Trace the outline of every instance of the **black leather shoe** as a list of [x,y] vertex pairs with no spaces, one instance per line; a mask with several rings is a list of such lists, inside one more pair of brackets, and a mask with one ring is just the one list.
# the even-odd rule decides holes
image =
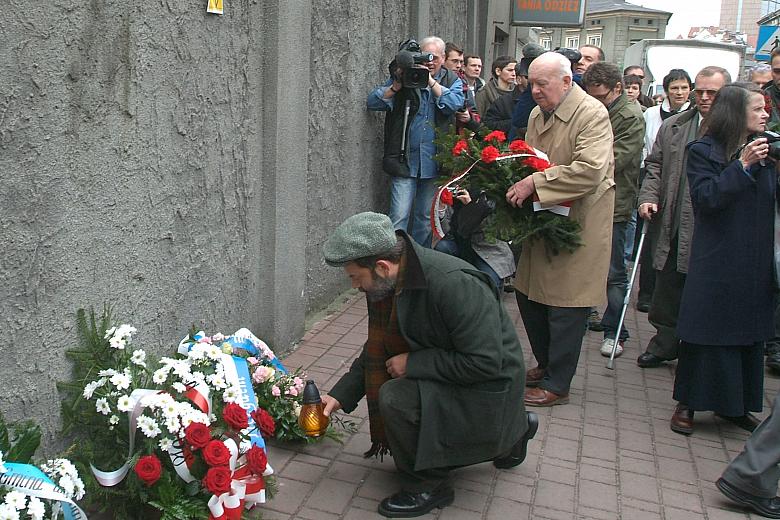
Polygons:
[[752,510],[762,516],[769,518],[780,519],[780,497],[766,498],[758,497],[740,490],[726,481],[722,477],[716,481],[717,488],[727,497],[731,500]]
[[727,421],[747,431],[752,432],[756,429],[761,422],[758,418],[751,414],[747,412],[744,416],[736,417],[725,416],[720,414],[714,414],[722,419]]
[[766,366],[771,370],[776,373],[780,373],[780,346],[773,344],[767,344],[766,353]]
[[649,312],[650,304],[649,302],[639,301],[638,301],[636,305],[636,310],[643,313],[647,313]]
[[637,365],[642,368],[653,368],[661,366],[666,360],[646,351],[640,355],[637,359]]
[[538,429],[538,415],[532,412],[526,412],[527,416],[528,428],[526,432],[516,444],[512,448],[508,455],[494,459],[493,463],[496,468],[503,469],[508,469],[516,466],[522,463],[526,459],[528,442],[534,437]]
[[426,514],[436,508],[442,508],[451,504],[454,500],[454,491],[452,487],[448,486],[443,486],[431,492],[424,492],[414,493],[403,490],[381,501],[378,507],[378,512],[385,517],[394,518],[409,518],[418,517]]

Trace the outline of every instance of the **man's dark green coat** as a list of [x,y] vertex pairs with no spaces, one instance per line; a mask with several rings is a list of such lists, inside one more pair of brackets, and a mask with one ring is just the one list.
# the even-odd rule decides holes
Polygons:
[[[522,351],[515,329],[500,300],[500,294],[485,274],[458,258],[418,246],[404,234],[407,244],[407,259],[403,287],[397,296],[397,311],[400,329],[410,348],[406,377],[418,381],[421,395],[421,422],[415,470],[466,465],[487,461],[508,452],[527,430],[527,420],[523,402],[525,371]],[[329,393],[340,402],[346,412],[352,411],[365,393],[363,367],[364,351]],[[393,417],[385,417],[383,421],[392,421]]]

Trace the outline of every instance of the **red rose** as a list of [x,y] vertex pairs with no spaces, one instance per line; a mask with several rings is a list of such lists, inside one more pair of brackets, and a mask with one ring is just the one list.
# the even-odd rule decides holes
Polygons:
[[509,150],[515,153],[529,153],[533,154],[534,152],[533,148],[524,141],[519,139],[517,140],[513,140],[509,145]]
[[491,163],[495,161],[500,155],[499,150],[493,146],[486,146],[482,151],[481,156],[481,160],[486,163]]
[[205,447],[211,441],[211,436],[209,428],[205,424],[193,422],[185,428],[185,439],[193,448],[198,449]]
[[454,156],[458,156],[468,149],[468,144],[466,140],[459,140],[454,146],[452,149],[452,153]]
[[485,136],[484,141],[487,142],[494,140],[500,143],[506,141],[506,136],[504,132],[496,130],[491,132]]
[[523,161],[526,165],[530,167],[535,171],[543,171],[550,167],[550,163],[542,158],[536,157],[529,157]]
[[271,415],[265,410],[261,408],[258,408],[251,414],[253,419],[263,436],[269,438],[274,436],[275,432],[275,423]]
[[258,475],[262,475],[266,469],[267,463],[267,457],[264,449],[257,446],[252,446],[246,454],[247,463],[251,472]]
[[213,467],[208,470],[202,482],[203,486],[209,490],[213,495],[220,495],[229,491],[230,489],[232,478],[232,473],[229,468],[222,466],[220,467]]
[[211,440],[201,452],[206,463],[210,466],[227,466],[229,463],[231,455],[229,450],[223,442],[219,440]]
[[222,416],[226,423],[234,430],[240,430],[248,427],[248,416],[246,410],[236,403],[228,403],[223,410]]
[[161,476],[162,470],[160,461],[155,455],[148,455],[140,458],[136,464],[134,470],[140,480],[147,486],[151,486],[158,481]]

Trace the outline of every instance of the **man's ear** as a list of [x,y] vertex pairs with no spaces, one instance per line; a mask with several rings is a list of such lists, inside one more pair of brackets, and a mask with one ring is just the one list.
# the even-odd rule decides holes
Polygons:
[[564,87],[567,89],[571,87],[573,80],[574,79],[570,76],[567,75],[562,77]]
[[382,278],[388,278],[390,274],[392,269],[392,265],[390,261],[382,259],[376,261],[374,269],[378,276]]

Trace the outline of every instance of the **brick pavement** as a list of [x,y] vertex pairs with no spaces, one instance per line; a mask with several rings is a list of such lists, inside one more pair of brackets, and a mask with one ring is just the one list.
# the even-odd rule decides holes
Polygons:
[[[625,320],[632,336],[614,371],[607,370],[599,349],[603,333],[587,332],[569,404],[539,409],[540,427],[524,464],[511,470],[497,470],[489,463],[455,470],[455,504],[421,518],[460,519],[535,519],[718,520],[755,518],[727,502],[713,485],[728,461],[740,451],[748,434],[706,412],[697,414],[694,434],[687,438],[669,430],[669,421],[674,405],[671,395],[674,365],[642,370],[634,363],[654,331],[643,314],[635,312],[632,305]],[[364,400],[352,415],[361,428],[342,445],[329,440],[309,445],[272,444],[269,458],[279,477],[279,494],[261,509],[266,520],[306,519],[313,520],[383,518],[376,512],[379,501],[399,488],[391,457],[381,462],[360,456],[369,446],[367,413]],[[367,315],[364,297],[355,293],[340,309],[313,325],[294,352],[283,360],[288,367],[302,366],[324,392],[347,370],[366,337]],[[527,367],[534,362],[513,295],[506,293],[505,306],[515,322],[524,348]],[[779,378],[766,374],[764,418],[780,385]]]

